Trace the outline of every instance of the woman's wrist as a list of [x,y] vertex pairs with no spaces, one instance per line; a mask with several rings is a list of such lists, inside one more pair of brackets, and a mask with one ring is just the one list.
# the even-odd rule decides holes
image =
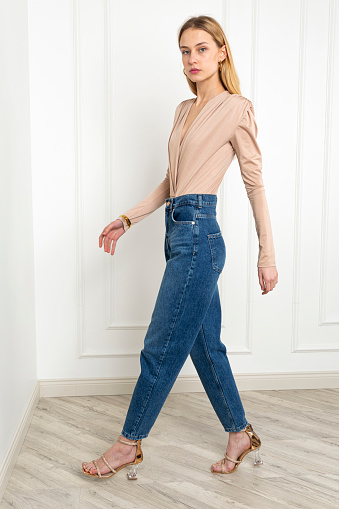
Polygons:
[[131,222],[127,216],[123,214],[116,218],[122,221],[121,222],[123,223],[124,231],[126,232],[131,226]]

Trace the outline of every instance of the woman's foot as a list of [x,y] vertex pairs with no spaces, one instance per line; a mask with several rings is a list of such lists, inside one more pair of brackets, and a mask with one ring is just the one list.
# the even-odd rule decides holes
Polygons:
[[[236,459],[246,450],[251,446],[251,440],[248,434],[244,431],[238,432],[229,432],[229,439],[226,451],[227,456]],[[235,467],[235,463],[225,458],[225,469],[228,473],[230,471]],[[222,460],[221,460],[211,466],[217,472],[221,472],[221,464]]]
[[[133,462],[136,457],[136,445],[133,445],[133,441],[131,441],[122,435],[120,435],[120,438],[127,442],[130,441],[131,445],[126,445],[116,441],[112,447],[103,454],[106,460],[114,469],[119,466],[123,464]],[[111,471],[103,461],[101,457],[100,459],[96,460],[98,466],[100,470],[101,475],[111,472]],[[94,474],[98,473],[92,461],[90,462],[83,462],[82,464],[85,471]]]

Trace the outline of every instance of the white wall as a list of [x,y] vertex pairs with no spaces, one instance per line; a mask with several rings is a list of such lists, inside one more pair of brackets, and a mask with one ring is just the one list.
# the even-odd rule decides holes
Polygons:
[[[232,164],[219,191],[218,215],[228,249],[226,265],[220,280],[223,315],[222,338],[226,345],[235,374],[287,376],[337,371],[339,356],[339,269],[336,262],[339,246],[335,228],[338,220],[336,161],[339,155],[335,137],[338,132],[339,102],[333,91],[338,87],[339,8],[334,12],[335,1],[250,1],[192,0],[161,3],[151,0],[122,2],[101,0],[29,0],[34,230],[36,281],[38,379],[46,380],[138,377],[139,356],[165,265],[163,250],[164,212],[162,207],[120,238],[113,258],[98,248],[98,237],[104,226],[147,195],[164,177],[167,166],[167,144],[176,104],[191,95],[185,80],[176,39],[180,24],[190,15],[211,14],[223,24],[230,43],[243,94],[253,101],[259,129],[257,137],[263,153],[263,174],[274,234],[279,280],[276,290],[262,297],[257,276],[256,264],[258,245],[253,218],[236,160]],[[194,368],[189,358],[180,375],[196,377]]]
[[0,0],[0,234],[1,238],[0,259],[0,482],[2,470],[1,466],[23,420],[37,382],[35,326],[33,232],[31,184],[31,169],[29,79],[27,9],[27,0],[16,0],[6,1]]
[[[236,160],[230,167],[218,194],[218,216],[227,246],[227,262],[220,280],[223,315],[222,335],[235,373],[241,388],[280,388],[286,379],[290,387],[338,386],[339,334],[338,199],[339,177],[337,173],[339,116],[338,80],[339,11],[334,0],[259,0],[209,0],[175,0],[163,4],[152,0],[120,2],[113,0],[28,0],[0,0],[0,315],[0,486],[2,473],[7,472],[38,395],[37,381],[56,383],[54,394],[72,393],[72,385],[82,385],[82,393],[131,391],[139,372],[139,357],[164,268],[164,212],[162,207],[121,238],[113,258],[98,248],[98,236],[104,226],[144,197],[163,179],[167,166],[167,144],[176,104],[191,95],[184,78],[176,39],[179,26],[189,15],[210,14],[222,23],[231,46],[243,94],[253,101],[259,128],[258,140],[263,154],[263,173],[275,241],[279,282],[274,292],[262,297],[256,274],[257,241],[252,214]],[[188,358],[180,378],[196,381],[195,369]]]

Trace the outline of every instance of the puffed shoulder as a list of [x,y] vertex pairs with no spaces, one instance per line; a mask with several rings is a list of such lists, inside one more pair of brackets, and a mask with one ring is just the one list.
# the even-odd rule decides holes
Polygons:
[[236,106],[239,110],[240,118],[243,119],[246,115],[248,112],[248,110],[252,110],[253,114],[254,112],[253,105],[251,101],[247,98],[246,97],[239,94],[232,94],[232,100]]
[[232,93],[234,94],[230,94],[230,98],[231,97],[233,101],[235,101],[239,103],[239,105],[245,105],[249,100],[248,98],[240,94]]
[[241,167],[245,167],[250,162],[251,169],[254,162],[256,162],[258,168],[261,167],[261,152],[257,142],[258,129],[254,113],[253,103],[250,100],[246,99],[246,105],[245,110],[240,120],[231,137],[230,142],[236,153]]
[[243,97],[244,101],[242,102],[243,110],[239,116],[240,120],[238,125],[234,132],[233,138],[232,136],[231,141],[232,143],[235,136],[239,136],[242,132],[246,132],[246,133],[251,135],[256,138],[258,133],[258,127],[256,122],[254,109],[253,104],[249,99]]
[[250,99],[244,98],[245,99],[244,110],[244,116],[242,117],[245,117],[252,114],[253,116],[254,114],[254,109],[253,104]]

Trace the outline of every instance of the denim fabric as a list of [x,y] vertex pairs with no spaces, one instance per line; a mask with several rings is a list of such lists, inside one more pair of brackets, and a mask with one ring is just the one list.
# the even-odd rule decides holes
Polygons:
[[165,210],[166,233],[164,246],[165,250],[166,266],[140,357],[141,372],[135,387],[121,434],[131,440],[143,439],[147,437],[186,359],[190,355],[196,369],[212,405],[225,431],[237,432],[244,429],[248,423],[227,356],[226,349],[220,338],[221,326],[221,309],[217,282],[226,260],[226,246],[216,218],[217,194],[187,194],[166,199]]

